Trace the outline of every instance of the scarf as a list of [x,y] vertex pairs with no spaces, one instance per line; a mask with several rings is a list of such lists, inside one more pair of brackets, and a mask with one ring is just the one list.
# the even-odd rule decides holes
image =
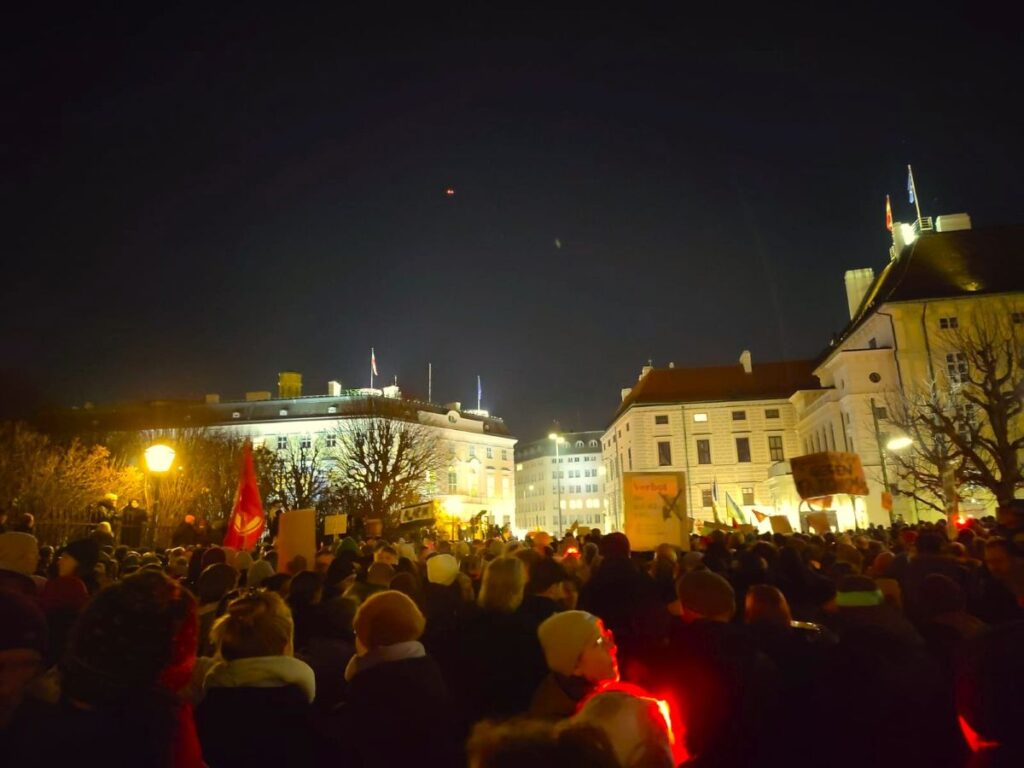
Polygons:
[[206,674],[203,684],[204,691],[218,687],[281,687],[287,685],[295,685],[303,691],[308,701],[312,702],[315,697],[315,678],[313,670],[304,662],[291,656],[266,656],[239,659],[214,664]]
[[408,641],[375,648],[362,655],[356,655],[351,658],[345,670],[345,681],[351,681],[355,675],[380,664],[425,657],[426,653],[423,645],[417,641]]

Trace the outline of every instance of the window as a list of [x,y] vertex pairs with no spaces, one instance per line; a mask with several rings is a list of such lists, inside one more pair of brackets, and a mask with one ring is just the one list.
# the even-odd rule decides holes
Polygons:
[[705,411],[700,413],[693,413],[693,421],[699,423],[704,423],[708,421],[708,415]]
[[501,459],[503,460],[507,460],[508,458],[508,454],[507,449],[502,449],[501,454]]
[[780,418],[780,409],[765,409],[765,419],[776,419]]
[[871,349],[877,349],[877,339],[873,337],[869,340],[868,344],[868,348]]
[[958,318],[955,316],[950,316],[948,317],[939,317],[939,325],[940,329],[958,329]]
[[750,506],[754,504],[754,489],[751,487],[741,487],[742,499],[742,504],[745,506]]
[[629,471],[632,471],[633,467],[632,456],[631,451],[631,447],[627,449],[628,459],[628,463]]
[[879,373],[875,372],[871,372],[868,377],[871,382],[876,384],[881,381],[881,377]]
[[471,458],[475,458],[476,456],[476,447],[474,446],[470,446],[469,449],[469,457]]
[[277,450],[286,450],[288,447],[288,440],[287,436],[277,436]]
[[699,439],[696,441],[697,447],[698,464],[711,464],[712,462],[711,458],[710,439]]
[[968,368],[966,355],[963,353],[951,353],[946,355],[947,372],[951,383],[956,384],[961,384],[966,382],[968,377]]
[[1011,322],[1014,324],[1024,324],[1024,312],[1011,312]]
[[784,459],[783,437],[780,435],[770,435],[768,438],[768,442],[770,457],[771,461],[783,461]]
[[705,508],[709,508],[713,506],[713,501],[712,492],[710,488],[701,488],[702,502],[702,506]]
[[595,439],[593,439],[589,441],[589,447],[594,448],[598,447],[598,441]]
[[310,449],[312,444],[311,437],[310,435],[303,435],[300,439],[300,449]]
[[457,473],[454,469],[449,469],[448,474],[448,494],[456,494],[458,487],[458,478]]
[[493,458],[493,451],[492,447],[488,446],[486,449],[486,458],[490,459]]
[[741,463],[747,463],[751,462],[750,442],[748,437],[743,437],[739,438],[736,438],[737,461]]
[[335,448],[337,445],[337,435],[333,433],[326,434],[325,442],[327,448]]
[[667,415],[655,415],[655,425],[667,425],[669,420]]
[[671,443],[668,441],[660,441],[657,443],[658,461],[659,466],[669,466],[672,464],[671,451]]
[[746,411],[732,411],[732,421],[746,421]]
[[888,418],[887,408],[885,407],[875,406],[875,413],[876,417],[880,420],[884,420]]

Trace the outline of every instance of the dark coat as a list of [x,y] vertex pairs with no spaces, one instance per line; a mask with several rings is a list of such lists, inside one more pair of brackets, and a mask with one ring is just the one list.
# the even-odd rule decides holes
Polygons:
[[426,656],[378,664],[358,673],[349,681],[347,699],[343,715],[346,753],[354,755],[355,764],[367,767],[389,765],[399,766],[430,765],[440,768],[459,764],[462,759],[460,744],[456,733],[455,712],[439,668],[432,658]]
[[196,709],[195,718],[204,758],[211,768],[254,768],[261,766],[277,768],[290,765],[312,765],[316,755],[311,706],[302,690],[293,684],[273,687],[228,687],[210,688]]

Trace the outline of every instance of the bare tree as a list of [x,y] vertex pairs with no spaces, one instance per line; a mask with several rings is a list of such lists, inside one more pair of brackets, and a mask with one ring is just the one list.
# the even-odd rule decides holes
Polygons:
[[936,508],[945,504],[942,479],[943,471],[952,471],[957,484],[976,485],[988,489],[1000,504],[1009,501],[1024,484],[1024,467],[1021,462],[1024,443],[1024,325],[1016,321],[1020,315],[1009,305],[997,305],[979,309],[959,320],[957,328],[950,329],[947,343],[939,347],[945,365],[922,392],[909,392],[892,407],[893,423],[915,441],[913,449],[905,454],[892,454],[899,478],[922,490],[916,497]]
[[436,491],[435,485],[440,472],[447,467],[436,432],[418,423],[393,416],[375,415],[370,417],[346,420],[338,427],[335,478],[341,495],[351,514],[358,517],[382,519],[386,528],[393,524],[395,514],[401,507],[421,501]]
[[330,488],[328,458],[323,439],[312,439],[294,438],[289,440],[286,448],[277,450],[269,464],[274,494],[267,501],[281,504],[287,509],[318,508],[324,500]]

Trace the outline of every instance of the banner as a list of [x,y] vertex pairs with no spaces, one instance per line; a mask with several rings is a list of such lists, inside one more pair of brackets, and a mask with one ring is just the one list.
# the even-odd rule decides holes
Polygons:
[[639,551],[651,551],[663,543],[673,544],[685,550],[689,550],[689,519],[687,515],[687,498],[686,474],[682,472],[658,472],[642,473],[626,472],[622,474],[623,488],[624,532],[629,539],[632,549]]
[[232,514],[229,520],[223,544],[241,551],[248,551],[253,549],[263,532],[265,521],[252,454],[252,442],[247,439],[244,444],[238,486],[235,497]]
[[868,489],[863,469],[859,455],[854,453],[832,452],[822,452],[792,458],[790,461],[794,483],[800,498],[806,500],[841,494],[867,496]]

